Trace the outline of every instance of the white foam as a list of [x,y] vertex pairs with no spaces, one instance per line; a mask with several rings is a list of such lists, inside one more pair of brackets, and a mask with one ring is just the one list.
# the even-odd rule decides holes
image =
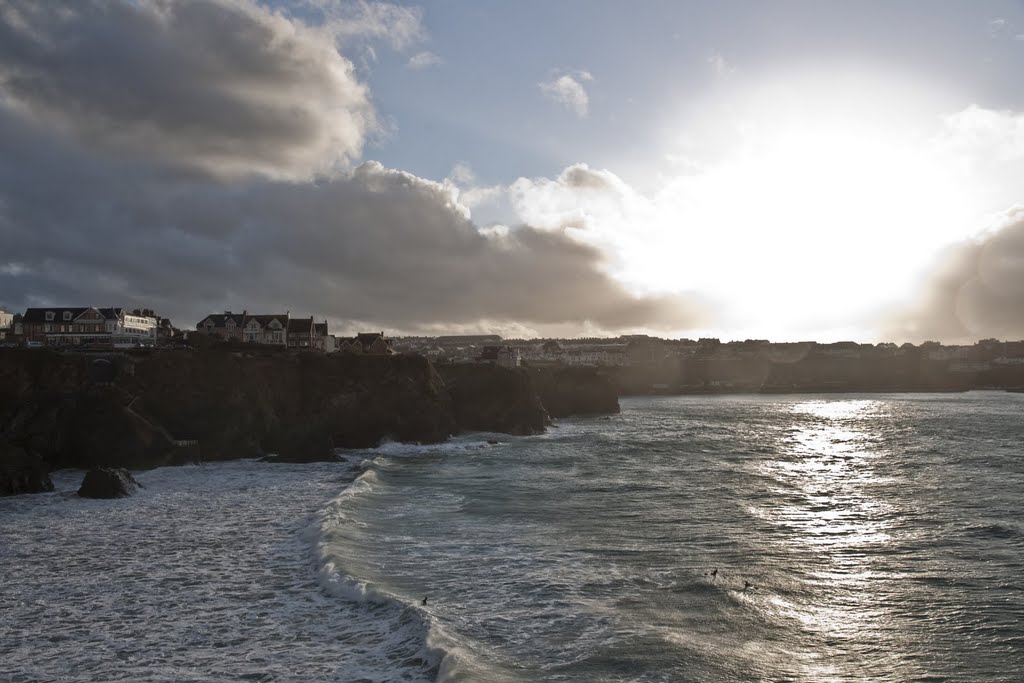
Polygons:
[[[239,461],[194,467],[166,468],[135,474],[145,487],[133,498],[108,501],[79,499],[74,493],[84,473],[76,470],[55,473],[56,493],[0,498],[0,680],[120,680],[147,681],[248,679],[281,681],[434,680],[441,654],[427,645],[429,622],[422,611],[385,600],[366,599],[373,593],[318,559],[324,512],[317,513],[353,476],[343,463],[292,465]],[[370,470],[351,494],[373,484]]]

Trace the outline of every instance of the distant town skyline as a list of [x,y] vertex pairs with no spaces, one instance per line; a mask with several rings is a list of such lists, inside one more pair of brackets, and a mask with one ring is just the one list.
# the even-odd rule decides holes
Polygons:
[[920,343],[1024,338],[1024,90],[1024,4],[1013,0],[974,2],[617,2],[423,3],[328,0],[88,0],[44,3],[0,0],[0,309],[93,305],[150,308],[187,330],[206,315],[227,310],[310,311],[344,333],[383,329],[394,335],[488,333],[511,337],[573,337],[647,333],[663,337]]

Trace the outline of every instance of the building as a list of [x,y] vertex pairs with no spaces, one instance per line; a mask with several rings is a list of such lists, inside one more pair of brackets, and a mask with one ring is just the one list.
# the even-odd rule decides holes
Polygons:
[[173,325],[170,319],[166,318],[159,318],[158,321],[157,334],[157,338],[160,343],[165,344],[171,343],[175,338],[179,336],[179,332]]
[[243,332],[247,311],[240,313],[234,313],[226,311],[222,314],[210,314],[196,325],[197,332],[210,336],[216,336],[225,341],[243,341]]
[[254,315],[246,315],[242,333],[244,342],[257,344],[287,346],[287,333],[289,321],[289,313],[284,314]]
[[322,323],[314,323],[313,342],[314,347],[318,350],[327,353],[331,353],[336,351],[336,338],[329,334],[327,320]]
[[359,333],[355,337],[338,339],[337,350],[342,352],[366,355],[393,355],[392,341],[385,338],[383,331],[371,333]]
[[304,349],[308,350],[314,348],[315,336],[315,325],[312,315],[308,318],[301,318],[289,319],[287,327],[287,346],[291,349]]
[[21,321],[22,336],[28,346],[55,346],[60,347],[98,344],[106,346],[123,347],[155,344],[157,337],[157,318],[126,313],[124,308],[75,307],[71,308],[28,308]]
[[240,313],[226,311],[222,314],[210,314],[196,325],[196,332],[210,336],[216,336],[225,341],[287,346],[288,337],[289,313],[262,315],[248,314],[247,309]]
[[512,368],[521,366],[521,359],[519,351],[515,348],[511,346],[504,346],[488,345],[483,348],[481,355],[477,358],[477,362],[485,364],[495,365],[499,367],[505,367]]
[[0,309],[0,341],[6,340],[7,336],[13,334],[14,320],[13,314],[8,313],[2,309]]

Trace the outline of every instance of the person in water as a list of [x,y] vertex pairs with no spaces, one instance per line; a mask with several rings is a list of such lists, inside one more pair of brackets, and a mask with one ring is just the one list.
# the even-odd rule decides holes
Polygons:
[[745,592],[749,589],[751,589],[754,587],[752,583],[751,585],[748,580],[744,582],[743,592]]
[[427,605],[428,597],[426,596],[422,598],[421,605],[423,605],[423,606]]

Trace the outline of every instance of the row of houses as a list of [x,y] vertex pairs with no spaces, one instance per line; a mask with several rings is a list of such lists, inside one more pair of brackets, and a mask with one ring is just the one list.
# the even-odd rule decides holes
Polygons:
[[303,349],[334,350],[329,338],[327,322],[317,323],[312,316],[305,318],[292,318],[288,312],[281,314],[249,314],[247,310],[240,313],[226,312],[219,314],[209,314],[195,326],[199,334],[215,337],[225,341],[272,345]]
[[74,347],[94,345],[129,347],[155,345],[161,332],[161,321],[156,317],[118,307],[54,307],[50,308],[28,308],[24,314],[16,315],[0,312],[0,329],[6,341],[15,341],[26,346]]
[[173,343],[192,343],[194,335],[217,338],[222,341],[277,346],[293,349],[377,355],[393,354],[392,342],[381,332],[360,333],[352,337],[339,337],[329,334],[328,321],[318,322],[312,317],[292,317],[288,311],[282,314],[258,314],[226,312],[207,316],[197,324],[195,332],[188,333],[188,340],[182,340],[180,331],[174,329],[169,320],[158,317],[149,310],[130,310],[119,307],[50,307],[28,309],[22,314],[12,314],[0,309],[0,344],[33,347],[101,349],[147,347]]
[[384,337],[384,332],[360,333],[352,337],[339,337],[329,334],[328,321],[318,322],[311,316],[294,318],[287,312],[280,314],[250,314],[246,309],[239,313],[228,311],[207,316],[197,323],[196,330],[198,334],[216,338],[220,341],[275,346],[301,350],[315,350],[330,353],[335,351],[371,355],[387,355],[393,353],[392,342]]

